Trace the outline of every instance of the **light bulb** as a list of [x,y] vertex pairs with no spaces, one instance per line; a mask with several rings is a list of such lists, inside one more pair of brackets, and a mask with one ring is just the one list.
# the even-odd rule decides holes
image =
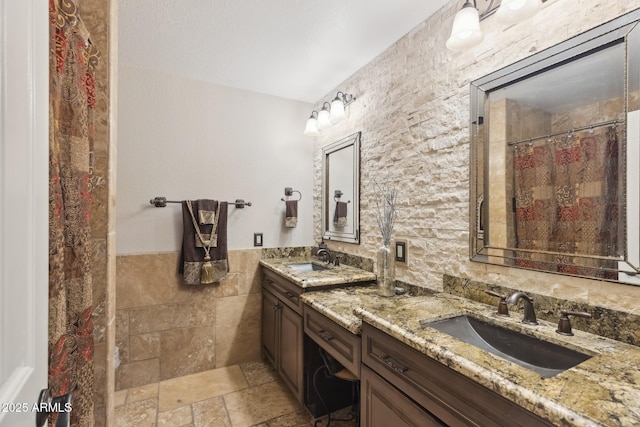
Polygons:
[[317,120],[314,114],[317,111],[314,111],[309,118],[306,123],[305,129],[303,133],[305,135],[311,136],[315,136],[319,134],[319,132],[317,124]]
[[335,124],[341,121],[345,118],[345,110],[343,101],[337,96],[332,102],[331,105],[330,118],[331,124]]
[[541,7],[541,0],[502,0],[501,4],[496,13],[496,17],[500,22],[512,24],[520,22],[534,15]]
[[465,50],[475,46],[483,40],[483,35],[480,29],[478,10],[469,2],[466,2],[460,11],[455,16],[450,37],[446,43],[448,49],[460,51]]
[[324,105],[322,109],[318,114],[317,125],[319,130],[321,130],[327,128],[331,126],[330,115],[329,111],[326,106],[329,105],[328,102],[325,102],[325,107]]

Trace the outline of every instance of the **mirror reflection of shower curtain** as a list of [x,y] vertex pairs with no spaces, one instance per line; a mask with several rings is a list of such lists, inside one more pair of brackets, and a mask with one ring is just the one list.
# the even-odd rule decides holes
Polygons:
[[[514,145],[514,175],[516,248],[596,256],[616,256],[619,249],[618,240],[619,205],[619,151],[617,129],[614,125],[600,128]],[[580,266],[576,266],[571,255],[542,255],[519,251],[515,265],[523,267],[613,279],[618,274],[607,270],[617,268],[615,263],[592,258],[580,259]]]

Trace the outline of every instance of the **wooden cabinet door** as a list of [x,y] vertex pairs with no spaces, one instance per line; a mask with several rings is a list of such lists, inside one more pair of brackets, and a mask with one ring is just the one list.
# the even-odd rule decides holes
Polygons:
[[303,402],[304,385],[303,372],[303,320],[301,316],[296,313],[286,305],[281,304],[280,315],[280,346],[278,370],[285,381],[293,391],[299,402]]
[[262,308],[262,350],[265,357],[271,362],[273,366],[277,368],[277,364],[276,361],[278,357],[278,339],[279,335],[278,326],[278,318],[280,314],[279,310],[281,306],[278,299],[269,292],[263,291]]
[[361,369],[361,422],[364,427],[441,427],[445,425],[423,409],[385,380],[363,365]]

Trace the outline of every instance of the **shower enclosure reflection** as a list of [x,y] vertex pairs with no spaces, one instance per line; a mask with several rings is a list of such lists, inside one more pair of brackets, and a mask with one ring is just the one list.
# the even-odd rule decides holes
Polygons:
[[640,264],[638,228],[639,218],[638,186],[639,138],[637,124],[640,120],[640,69],[639,65],[640,31],[636,28],[639,17],[636,11],[473,82],[471,89],[472,144],[471,259],[488,263],[631,283],[638,282],[634,276]]

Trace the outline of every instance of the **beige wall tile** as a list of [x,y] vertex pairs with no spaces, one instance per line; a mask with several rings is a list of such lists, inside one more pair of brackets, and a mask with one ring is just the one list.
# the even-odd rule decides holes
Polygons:
[[136,335],[130,337],[130,361],[137,361],[160,357],[160,333],[155,333]]
[[161,361],[160,370],[160,379],[166,379],[173,378],[206,370],[212,369],[216,367],[216,355],[215,328],[210,325],[197,327],[167,330],[161,333],[160,344]]
[[150,359],[147,360],[132,362],[120,365],[116,371],[115,386],[115,390],[120,390],[135,387],[146,384],[158,382],[160,378],[160,363],[159,359]]
[[260,355],[261,307],[261,294],[251,294],[233,297],[221,298],[217,301],[216,318],[216,358],[218,366],[226,366],[259,359]]
[[233,296],[238,295],[239,281],[241,274],[233,272],[229,272],[226,276],[222,282],[211,285],[215,290],[215,296],[219,298],[229,296]]
[[114,407],[116,407],[123,406],[126,402],[127,395],[128,391],[126,388],[125,390],[121,390],[114,392]]
[[116,301],[118,309],[138,307],[180,302],[189,298],[189,289],[181,284],[181,278],[178,274],[179,253],[164,253],[160,254],[126,255],[117,257],[116,265],[117,277],[117,288]]
[[115,345],[118,349],[119,358],[121,363],[127,363],[129,360],[129,314],[127,310],[116,310],[115,335],[116,333],[115,341]]

